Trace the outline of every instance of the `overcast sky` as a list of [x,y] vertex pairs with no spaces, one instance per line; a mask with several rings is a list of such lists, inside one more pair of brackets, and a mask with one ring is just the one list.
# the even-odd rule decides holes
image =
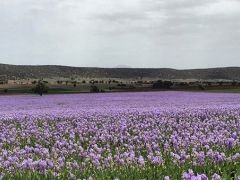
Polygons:
[[112,67],[120,65],[125,65],[133,67],[152,67],[157,68],[166,67],[182,69],[231,66],[240,66],[240,0],[0,0],[0,63],[17,64],[53,64],[77,66]]

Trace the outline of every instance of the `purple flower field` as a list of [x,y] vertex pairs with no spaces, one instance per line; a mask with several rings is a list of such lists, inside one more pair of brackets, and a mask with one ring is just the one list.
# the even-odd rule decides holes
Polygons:
[[149,92],[147,93],[120,93],[61,95],[49,95],[41,97],[35,96],[0,96],[0,179],[104,179],[137,179],[160,179],[165,180],[172,179],[199,180],[240,179],[240,94],[195,93],[185,92]]

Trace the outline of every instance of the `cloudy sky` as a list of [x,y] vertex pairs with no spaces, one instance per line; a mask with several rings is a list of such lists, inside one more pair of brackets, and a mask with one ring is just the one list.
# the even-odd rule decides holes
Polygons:
[[17,64],[53,64],[79,66],[110,67],[114,67],[120,65],[125,65],[133,67],[166,67],[182,69],[230,66],[240,66],[240,0],[0,0],[0,63]]

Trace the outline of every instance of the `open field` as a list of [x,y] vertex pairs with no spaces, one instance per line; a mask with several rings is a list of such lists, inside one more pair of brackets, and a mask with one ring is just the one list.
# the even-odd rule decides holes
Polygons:
[[41,97],[29,95],[5,96],[0,96],[0,176],[4,179],[110,179],[183,179],[187,180],[194,179],[238,179],[240,172],[240,95],[236,94],[176,92],[152,92],[150,93],[119,93],[97,94],[51,95]]
[[[100,91],[107,92],[134,92],[155,91],[167,90],[178,91],[192,91],[203,92],[224,93],[240,93],[240,86],[235,87],[233,86],[223,86],[207,87],[206,86],[204,90],[197,86],[179,87],[175,87],[168,89],[154,89],[152,88],[153,84],[149,83],[147,84],[141,83],[143,84],[137,84],[139,83],[132,84],[129,82],[125,83],[124,86],[119,86],[119,83],[114,83],[112,82],[111,84],[105,83],[96,83],[93,85],[97,86]],[[74,87],[70,82],[68,85],[64,84],[59,85],[57,84],[47,84],[48,91],[47,94],[65,94],[82,93],[86,93],[90,92],[92,84],[90,83],[79,83]],[[31,84],[1,84],[0,87],[0,95],[4,95],[25,94],[33,94],[33,88],[37,85]]]

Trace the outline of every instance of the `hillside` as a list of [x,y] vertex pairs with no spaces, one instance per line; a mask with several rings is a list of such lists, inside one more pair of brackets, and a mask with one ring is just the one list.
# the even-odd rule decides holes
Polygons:
[[211,79],[214,80],[218,79],[233,80],[240,80],[240,67],[215,68],[209,69],[200,69],[184,70],[168,69],[164,68],[156,69],[124,68],[98,68],[80,67],[58,66],[52,65],[40,66],[14,65],[0,64],[0,76],[5,76],[9,79],[16,79],[37,78],[51,78],[60,77],[67,78],[75,76],[83,78],[110,78],[133,79],[141,78],[158,79],[200,79],[207,80]]

